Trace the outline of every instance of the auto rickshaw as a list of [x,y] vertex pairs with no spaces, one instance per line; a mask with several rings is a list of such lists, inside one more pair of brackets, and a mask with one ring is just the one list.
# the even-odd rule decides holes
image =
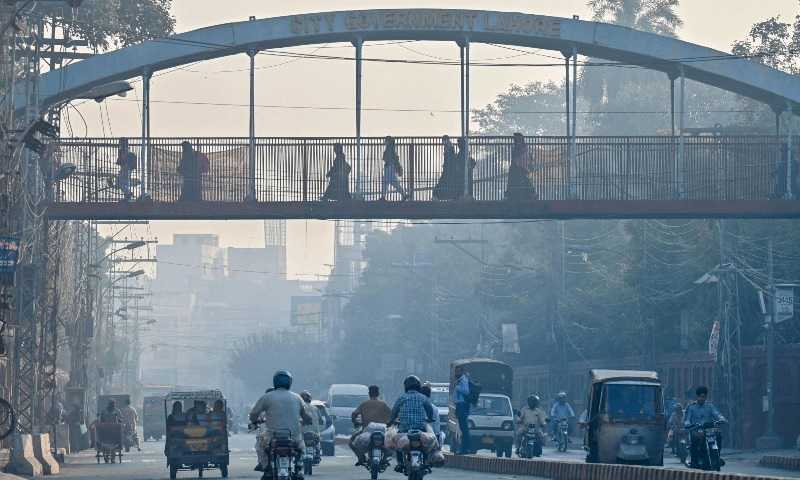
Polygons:
[[[101,457],[106,463],[122,462],[123,436],[123,425],[120,423],[99,423],[95,425],[95,442],[97,462],[99,465]],[[128,394],[118,394],[114,395],[98,395],[97,412],[100,412],[107,407],[109,399],[114,398],[118,405],[131,398]]]
[[165,452],[171,479],[175,479],[179,470],[197,470],[200,478],[205,470],[220,468],[222,478],[228,476],[229,457],[226,406],[226,397],[218,390],[204,390],[200,391],[172,392],[165,396],[166,438]]
[[587,453],[586,463],[629,464],[659,466],[663,466],[663,448],[665,437],[665,419],[661,384],[657,373],[649,371],[609,370],[594,369],[589,372],[589,394],[586,420],[587,426],[584,436],[584,449]]

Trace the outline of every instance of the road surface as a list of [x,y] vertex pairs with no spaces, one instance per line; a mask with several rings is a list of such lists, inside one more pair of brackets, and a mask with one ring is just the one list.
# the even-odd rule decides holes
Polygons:
[[[164,445],[163,441],[157,442],[142,442],[142,452],[133,451],[123,457],[123,464],[97,464],[93,450],[69,456],[61,472],[60,478],[69,479],[87,479],[110,478],[124,480],[153,480],[168,479],[169,475],[163,451]],[[326,480],[339,479],[354,480],[369,479],[369,473],[362,467],[354,467],[355,458],[346,446],[336,446],[336,457],[324,457],[321,465],[315,468],[313,479]],[[256,463],[253,447],[255,436],[246,434],[231,436],[230,443],[231,454],[230,458],[229,479],[260,479],[260,473],[252,470]],[[724,471],[756,474],[768,476],[800,478],[800,472],[762,468],[757,465],[758,454],[732,454],[725,456],[727,463]],[[435,469],[432,475],[425,478],[432,480],[519,479],[532,479],[536,477],[526,477],[476,473],[452,469]],[[580,450],[574,449],[564,453],[556,451],[548,445],[544,452],[544,458],[578,462],[584,461],[584,453]],[[390,469],[379,478],[399,480],[405,478]],[[204,471],[204,478],[221,478],[218,470]],[[178,472],[178,478],[198,478],[197,472]],[[672,457],[668,457],[665,463],[671,467],[679,467],[678,462]],[[489,452],[482,451],[478,455],[488,455]]]

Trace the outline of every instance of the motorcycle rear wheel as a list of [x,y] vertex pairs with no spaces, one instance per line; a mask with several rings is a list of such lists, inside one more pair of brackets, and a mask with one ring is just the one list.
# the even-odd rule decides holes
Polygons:
[[305,476],[306,475],[313,475],[313,461],[307,458],[304,461],[303,468]]
[[378,465],[373,464],[370,469],[371,476],[371,480],[376,480],[378,479],[378,475],[380,470]]

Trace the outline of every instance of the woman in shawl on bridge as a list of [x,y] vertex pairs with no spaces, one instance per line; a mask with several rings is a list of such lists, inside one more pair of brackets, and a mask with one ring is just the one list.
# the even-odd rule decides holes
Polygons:
[[[444,157],[442,173],[436,185],[433,190],[433,200],[453,200],[459,198],[463,193],[463,187],[459,188],[459,169],[457,163],[456,151],[450,140],[449,136],[445,135],[442,139],[444,150]],[[463,186],[463,175],[461,175],[461,185]]]
[[330,178],[329,184],[320,200],[351,200],[352,197],[349,188],[349,175],[351,171],[351,166],[346,162],[342,144],[336,142],[333,146],[335,156],[333,164],[329,171],[327,172],[326,177]]
[[530,174],[532,159],[525,143],[525,139],[521,133],[514,133],[513,140],[512,159],[508,174],[508,181],[505,194],[505,198],[509,200],[534,200],[538,199],[538,194],[530,179]]
[[198,152],[196,152],[188,141],[184,141],[181,145],[182,149],[181,159],[177,171],[183,178],[183,183],[179,201],[192,201],[197,202],[202,201],[202,191],[201,168],[198,158]]

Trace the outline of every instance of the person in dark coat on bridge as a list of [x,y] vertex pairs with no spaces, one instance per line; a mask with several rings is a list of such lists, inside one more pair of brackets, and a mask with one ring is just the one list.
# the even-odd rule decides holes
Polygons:
[[352,197],[349,188],[349,175],[352,169],[349,163],[347,163],[343,151],[343,147],[341,143],[336,143],[333,145],[334,153],[334,161],[332,166],[326,175],[330,180],[328,185],[321,199],[324,200],[351,200]]
[[531,156],[526,146],[524,136],[520,133],[514,133],[513,139],[512,156],[512,160],[509,169],[507,187],[505,193],[505,198],[509,200],[534,200],[538,199],[538,194],[530,179],[531,161]]
[[459,189],[459,169],[457,163],[457,158],[455,149],[451,141],[449,136],[445,135],[442,139],[444,150],[444,158],[441,176],[433,190],[433,200],[453,200],[459,198],[463,193],[463,188]]
[[183,183],[179,201],[190,201],[197,202],[202,201],[202,189],[201,170],[197,153],[188,141],[184,141],[181,145],[182,149],[181,159],[176,172],[183,177]]

